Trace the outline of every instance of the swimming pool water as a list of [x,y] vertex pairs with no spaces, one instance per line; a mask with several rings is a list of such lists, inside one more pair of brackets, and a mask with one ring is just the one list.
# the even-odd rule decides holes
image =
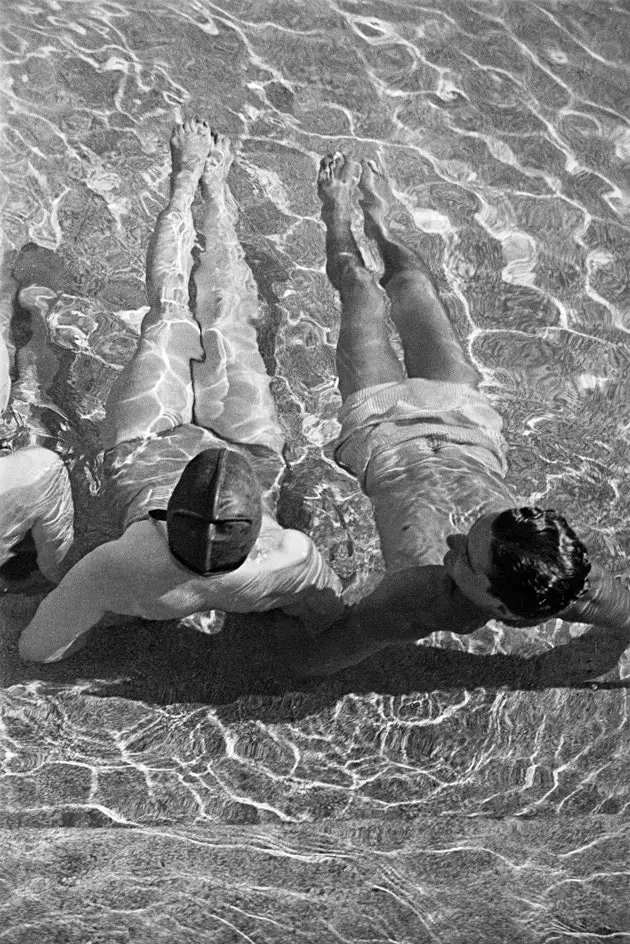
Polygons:
[[[390,225],[430,262],[460,335],[503,416],[510,449],[510,483],[526,501],[562,509],[599,561],[624,576],[628,562],[629,376],[628,6],[621,2],[331,2],[77,2],[30,0],[5,6],[3,45],[3,315],[9,311],[11,255],[29,239],[59,252],[73,276],[69,293],[50,318],[47,349],[56,359],[43,390],[26,381],[18,392],[23,414],[50,427],[71,471],[79,531],[75,558],[116,532],[102,497],[98,431],[107,389],[133,348],[144,301],[143,270],[146,245],[167,190],[169,129],[178,114],[196,112],[244,142],[230,181],[240,209],[239,234],[258,285],[263,316],[259,335],[289,446],[279,519],[308,531],[359,595],[373,586],[383,572],[368,502],[331,460],[339,399],[333,370],[339,303],[324,274],[324,242],[314,181],[320,155],[339,148],[383,161],[397,188]],[[4,880],[13,891],[0,941],[185,941],[556,942],[630,939],[627,876],[627,658],[620,643],[553,621],[536,630],[514,631],[493,623],[467,640],[441,634],[416,649],[394,650],[327,681],[291,686],[277,673],[266,618],[230,616],[212,638],[182,627],[116,620],[81,654],[59,666],[23,666],[15,642],[39,598],[14,594],[1,599]],[[356,230],[370,265],[378,265],[356,215]]]

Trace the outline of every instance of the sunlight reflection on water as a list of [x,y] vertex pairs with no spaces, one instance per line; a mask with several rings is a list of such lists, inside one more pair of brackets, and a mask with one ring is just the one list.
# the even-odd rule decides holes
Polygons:
[[[47,322],[61,368],[51,390],[22,390],[32,421],[53,423],[58,448],[71,464],[82,552],[112,534],[98,496],[101,482],[98,431],[107,390],[134,347],[144,303],[143,267],[147,242],[167,191],[169,128],[178,110],[198,112],[244,143],[230,182],[241,211],[240,236],[258,285],[263,313],[260,340],[287,437],[290,468],[283,508],[291,523],[306,528],[360,593],[374,585],[382,569],[368,502],[330,457],[337,430],[334,351],[339,303],[324,273],[324,242],[314,181],[320,154],[340,147],[359,157],[381,157],[396,186],[391,228],[424,254],[437,277],[457,329],[505,421],[513,489],[529,502],[561,508],[598,558],[617,573],[626,573],[628,556],[628,450],[629,206],[623,175],[630,151],[622,6],[474,3],[278,2],[211,4],[188,0],[156,4],[33,0],[6,7],[2,173],[10,197],[3,212],[4,246],[9,254],[30,239],[61,254],[77,281]],[[510,675],[466,675],[470,693],[400,689],[401,694],[347,693],[288,709],[282,697],[253,703],[236,684],[232,708],[168,704],[194,700],[178,676],[176,648],[162,687],[142,689],[137,680],[146,669],[135,649],[129,668],[98,663],[113,697],[95,699],[89,661],[80,664],[81,678],[35,683],[18,668],[5,703],[5,772],[11,776],[12,822],[31,825],[83,824],[88,810],[103,823],[287,823],[369,816],[391,819],[459,811],[475,817],[543,811],[618,812],[628,800],[618,752],[625,721],[622,700],[566,691],[513,694],[482,690],[510,683]],[[523,633],[492,624],[469,639],[440,634],[439,646],[528,657],[570,640],[576,629],[555,622]],[[357,233],[368,260],[377,261],[361,232],[357,213]],[[462,662],[453,661],[448,686],[455,687]],[[37,409],[45,400],[57,405],[61,415]]]

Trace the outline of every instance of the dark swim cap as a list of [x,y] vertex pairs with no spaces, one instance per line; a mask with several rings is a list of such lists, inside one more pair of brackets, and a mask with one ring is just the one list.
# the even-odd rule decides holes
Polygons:
[[259,485],[251,464],[240,452],[226,448],[207,448],[187,464],[171,496],[166,510],[152,510],[148,513],[153,519],[166,520],[170,552],[178,561],[197,573],[205,575],[237,569],[245,561],[259,534],[262,521],[262,505]]

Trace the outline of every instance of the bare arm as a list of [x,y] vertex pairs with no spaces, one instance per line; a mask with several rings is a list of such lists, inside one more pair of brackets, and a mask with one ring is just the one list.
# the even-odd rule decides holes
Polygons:
[[43,600],[33,618],[21,635],[19,642],[20,657],[26,661],[49,662],[57,661],[70,655],[79,648],[77,641],[103,617],[107,609],[101,578],[103,567],[102,555],[97,548],[76,564],[57,587]]
[[562,619],[574,622],[590,623],[612,631],[625,631],[630,635],[630,593],[623,584],[606,573],[598,565],[593,565],[589,577],[589,589],[585,595],[572,603],[557,615]]
[[449,592],[452,584],[445,576],[444,568],[439,565],[413,568],[386,575],[377,588],[368,596],[352,607],[325,632],[312,639],[302,638],[295,642],[290,658],[293,670],[297,676],[325,675],[356,664],[388,646],[412,643],[440,630],[462,633],[472,632],[487,620],[472,603],[463,609],[455,604]]
[[325,561],[311,538],[299,531],[281,528],[275,521],[267,519],[265,530],[272,544],[281,549],[274,572],[272,592],[273,605],[282,609],[287,615],[299,618],[304,624],[318,632],[331,625],[345,610],[341,600],[342,586],[340,579]]

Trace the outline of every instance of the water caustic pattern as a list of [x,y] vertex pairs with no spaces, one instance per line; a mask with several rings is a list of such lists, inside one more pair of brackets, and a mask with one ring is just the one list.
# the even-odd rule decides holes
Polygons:
[[[260,296],[259,341],[287,440],[288,469],[278,504],[281,523],[308,530],[358,597],[376,583],[382,570],[369,504],[331,457],[340,400],[335,383],[334,350],[339,321],[338,300],[324,273],[324,237],[314,180],[320,155],[338,148],[382,161],[397,197],[388,224],[430,263],[457,330],[505,422],[512,486],[526,501],[562,509],[598,559],[620,575],[628,572],[630,233],[627,7],[624,3],[444,2],[285,0],[78,2],[31,0],[4,5],[2,48],[2,227],[5,255],[0,311],[3,332],[9,313],[14,252],[30,239],[59,253],[72,276],[65,295],[41,299],[42,323],[17,324],[35,369],[15,387],[15,409],[26,423],[49,429],[71,472],[79,532],[75,558],[116,532],[102,495],[101,431],[107,391],[133,352],[145,307],[144,262],[149,237],[167,196],[169,134],[177,114],[196,112],[243,143],[229,180],[238,207],[240,240]],[[11,942],[164,940],[405,942],[629,940],[627,838],[620,820],[629,800],[622,767],[629,748],[623,646],[611,654],[594,634],[554,622],[523,632],[492,624],[468,638],[441,635],[295,693],[277,679],[267,651],[270,635],[264,618],[228,617],[223,632],[211,639],[182,627],[126,622],[101,630],[83,653],[59,666],[22,666],[15,641],[39,600],[25,595],[1,600],[3,681],[2,742],[4,826],[11,827],[11,862],[29,861],[32,872],[9,866],[16,893],[1,939]],[[578,683],[586,671],[609,680],[599,691],[558,687]],[[379,264],[362,231],[357,207],[356,232],[369,264]]]
[[[20,929],[12,938],[17,941],[42,940],[51,919],[63,914],[65,941],[129,941],[184,942],[191,941],[296,943],[366,941],[466,944],[472,941],[623,941],[627,936],[612,930],[624,922],[624,859],[595,822],[592,843],[580,845],[579,829],[560,836],[557,826],[522,820],[504,835],[493,821],[468,820],[462,831],[454,831],[452,821],[443,820],[438,828],[420,825],[398,829],[377,822],[347,823],[339,835],[306,827],[277,827],[266,831],[218,825],[212,832],[189,829],[176,834],[157,828],[138,834],[120,830],[115,832],[116,870],[111,872],[112,837],[101,830],[65,830],[54,845],[49,831],[25,831],[20,844],[10,835],[4,861],[24,879],[31,897],[28,912],[19,914]],[[588,915],[604,898],[611,907],[594,932],[583,931],[589,924]],[[492,882],[505,881],[505,893],[500,900],[493,896]],[[60,876],[53,895],[50,874]],[[601,870],[611,862],[617,872]]]
[[[239,708],[171,705],[149,715],[145,707],[115,699],[104,702],[86,695],[79,704],[70,692],[53,694],[34,685],[12,695],[4,710],[7,751],[3,762],[11,811],[4,815],[7,825],[133,826],[227,822],[236,824],[301,823],[322,819],[377,819],[390,822],[464,813],[468,816],[625,813],[630,797],[620,745],[627,725],[627,714],[613,696],[554,692],[488,697],[482,693],[420,694],[404,698],[376,695],[359,698],[351,696],[314,714],[294,701],[294,720],[262,724],[259,719],[239,717]],[[563,714],[571,709],[575,728],[562,731]],[[518,732],[506,715],[518,714]]]

